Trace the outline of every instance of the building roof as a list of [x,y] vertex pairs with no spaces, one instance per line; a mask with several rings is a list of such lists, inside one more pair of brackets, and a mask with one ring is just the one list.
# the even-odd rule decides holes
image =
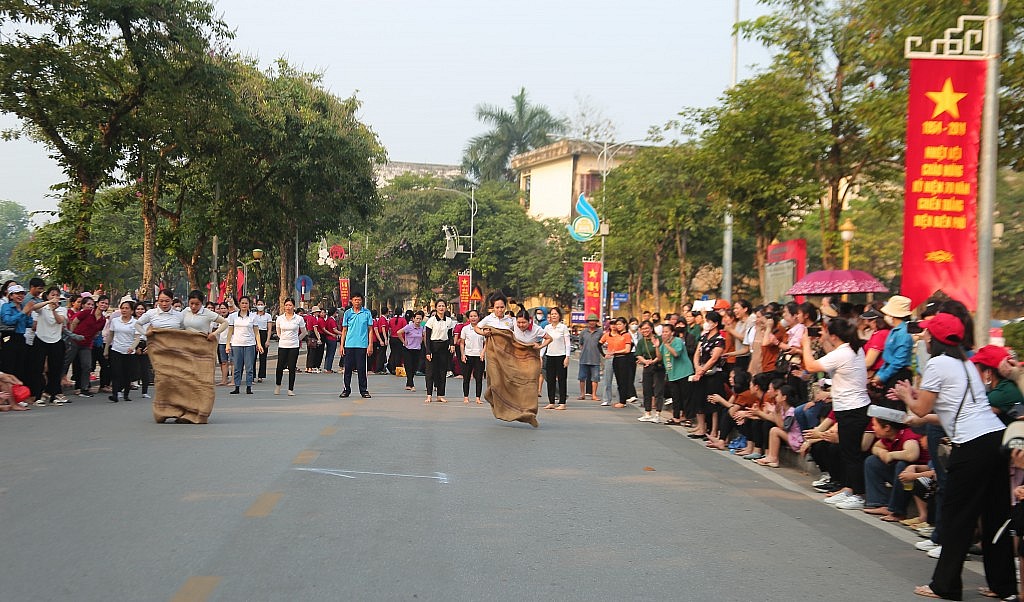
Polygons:
[[[511,167],[517,171],[554,161],[577,155],[590,155],[597,156],[601,154],[605,143],[593,141],[573,139],[562,139],[548,145],[511,157]],[[616,151],[614,155],[630,156],[642,147],[634,145],[622,145],[620,150]],[[617,145],[611,144],[609,146],[617,147]]]

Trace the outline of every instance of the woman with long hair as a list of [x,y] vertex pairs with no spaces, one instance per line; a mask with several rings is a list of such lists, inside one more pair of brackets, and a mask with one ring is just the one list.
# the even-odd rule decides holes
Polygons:
[[427,346],[426,351],[427,366],[426,371],[426,398],[425,403],[430,403],[432,399],[432,393],[436,387],[439,402],[447,403],[445,397],[446,381],[450,358],[454,350],[454,334],[455,320],[448,314],[446,301],[438,300],[435,304],[435,313],[426,321],[424,337]]
[[480,319],[479,310],[471,309],[466,313],[469,323],[459,333],[457,343],[459,347],[462,361],[464,367],[463,380],[464,403],[469,404],[470,379],[475,379],[475,400],[477,404],[482,404],[481,397],[484,371],[485,337],[477,333],[474,328]]
[[229,394],[239,394],[243,369],[246,374],[246,394],[252,394],[252,384],[254,379],[253,368],[257,351],[262,353],[262,347],[254,314],[250,311],[251,299],[244,295],[238,301],[239,310],[228,317],[228,341],[226,350],[232,358],[234,366],[234,388]]
[[266,302],[262,299],[258,299],[255,306],[256,312],[254,315],[259,332],[259,339],[262,346],[262,351],[258,354],[257,361],[258,365],[256,369],[257,382],[262,383],[266,377],[267,363],[270,337],[273,333],[274,319],[270,312],[267,311]]
[[849,510],[860,510],[864,508],[865,481],[864,472],[865,457],[862,448],[863,435],[869,423],[867,411],[870,401],[867,390],[867,370],[861,341],[855,324],[845,319],[835,317],[822,328],[821,341],[827,352],[823,357],[815,359],[811,350],[811,336],[806,336],[801,340],[804,369],[810,372],[827,372],[832,381],[831,394],[833,410],[838,427],[839,450],[842,463],[845,487],[823,501],[840,509]]
[[707,439],[709,435],[718,437],[718,417],[717,408],[707,400],[714,395],[722,395],[725,391],[725,375],[723,370],[725,362],[724,354],[726,343],[719,330],[723,318],[717,312],[711,311],[705,315],[706,330],[698,340],[693,360],[695,368],[694,380],[696,389],[697,419],[696,430],[687,437],[694,438]]
[[661,414],[665,398],[665,370],[661,355],[661,341],[654,333],[653,323],[646,319],[640,324],[639,335],[636,345],[636,364],[642,368],[642,387],[644,414],[637,419],[642,422],[662,423]]
[[112,403],[117,403],[122,392],[124,401],[130,401],[131,383],[137,371],[136,364],[137,349],[134,345],[136,320],[133,314],[133,303],[127,299],[119,304],[119,315],[113,316],[107,321],[103,336],[104,342],[103,354],[110,361],[111,379],[111,393],[108,400]]
[[275,326],[279,337],[275,387],[274,394],[279,396],[283,377],[283,371],[287,368],[289,372],[287,395],[294,396],[294,387],[297,369],[297,361],[299,353],[300,342],[306,334],[305,321],[302,317],[295,313],[295,303],[293,299],[289,298],[283,302],[283,312],[277,317]]
[[933,412],[937,415],[952,444],[946,465],[946,486],[942,502],[942,537],[940,554],[930,584],[917,587],[913,593],[927,597],[961,600],[963,595],[962,571],[964,562],[980,517],[985,574],[988,588],[997,598],[1008,599],[1017,593],[1012,538],[1001,529],[1009,517],[1008,456],[1002,448],[1004,426],[989,404],[982,378],[975,366],[968,358],[963,344],[968,336],[962,319],[953,314],[940,312],[920,323],[931,354],[918,389],[914,389],[908,381],[897,382],[894,392],[914,415],[923,417]]
[[102,330],[106,322],[106,318],[96,306],[92,298],[87,298],[83,300],[81,311],[77,312],[70,328],[73,334],[73,340],[65,357],[65,366],[75,361],[79,368],[77,375],[76,394],[82,397],[92,397],[90,390],[90,376],[92,361],[91,355],[93,337]]
[[[548,323],[543,329],[552,341],[547,347],[544,356],[544,372],[546,376],[549,403],[544,409],[565,410],[567,397],[567,371],[571,346],[569,329],[563,321],[563,313],[559,307],[553,306],[547,312]],[[556,405],[556,392],[558,404]]]
[[[228,386],[230,382],[231,359],[226,350],[229,339],[227,329],[218,330],[218,363],[220,367],[221,374],[221,378],[217,385],[220,386]],[[229,314],[229,308],[226,302],[221,302],[216,305],[215,310],[218,315],[225,319],[225,325]]]

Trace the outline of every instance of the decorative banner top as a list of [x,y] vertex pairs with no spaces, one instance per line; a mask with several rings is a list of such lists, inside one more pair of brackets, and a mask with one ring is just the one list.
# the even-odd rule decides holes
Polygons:
[[905,58],[941,58],[957,60],[984,60],[990,58],[998,49],[990,48],[993,37],[988,29],[993,25],[988,17],[976,15],[961,15],[957,21],[957,27],[945,29],[943,38],[930,40],[930,50],[912,50],[925,44],[922,36],[908,36],[905,41]]

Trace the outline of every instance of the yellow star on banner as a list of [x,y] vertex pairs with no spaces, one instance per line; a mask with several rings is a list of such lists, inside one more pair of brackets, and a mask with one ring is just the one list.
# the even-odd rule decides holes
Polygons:
[[588,277],[591,279],[595,279],[597,278],[597,274],[596,270],[591,269],[588,273]]
[[959,113],[958,102],[968,95],[965,93],[959,93],[954,90],[951,78],[947,78],[944,83],[941,91],[935,92],[925,92],[926,96],[935,103],[935,107],[932,118],[934,118],[947,111],[954,119],[959,119],[960,115]]

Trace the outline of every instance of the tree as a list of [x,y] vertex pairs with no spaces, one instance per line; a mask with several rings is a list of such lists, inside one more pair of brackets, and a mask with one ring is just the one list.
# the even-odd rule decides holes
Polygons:
[[143,0],[135,2],[65,1],[39,3],[4,3],[0,8],[0,23],[11,26],[0,40],[0,110],[15,114],[23,123],[20,129],[6,132],[7,136],[27,135],[49,146],[78,194],[68,197],[78,204],[66,206],[61,218],[70,220],[74,228],[73,255],[66,263],[66,277],[78,284],[90,270],[88,249],[96,194],[100,187],[111,182],[114,171],[123,161],[125,147],[133,138],[132,123],[148,114],[150,97],[173,93],[191,65],[181,59],[184,54],[206,51],[208,35],[227,36],[224,25],[212,17],[212,5],[198,0]]
[[471,138],[465,150],[463,162],[467,173],[483,180],[494,180],[515,181],[515,175],[509,166],[510,160],[514,156],[549,143],[548,134],[561,134],[567,130],[568,124],[564,119],[554,117],[546,107],[528,103],[526,88],[521,88],[520,92],[512,98],[513,103],[510,111],[494,105],[483,104],[476,106],[476,116],[479,121],[492,127],[489,132]]
[[784,74],[769,72],[744,81],[726,93],[721,106],[693,113],[698,123],[705,128],[698,142],[697,163],[703,166],[703,183],[721,209],[730,208],[738,227],[757,239],[755,259],[761,291],[765,290],[765,263],[768,246],[790,220],[801,219],[818,201],[823,190],[815,168],[821,160],[821,136],[814,107],[805,99],[802,80]]
[[21,204],[11,201],[0,201],[0,231],[2,235],[0,239],[0,270],[11,269],[12,260],[12,254],[15,248],[31,236],[31,222],[29,214]]

